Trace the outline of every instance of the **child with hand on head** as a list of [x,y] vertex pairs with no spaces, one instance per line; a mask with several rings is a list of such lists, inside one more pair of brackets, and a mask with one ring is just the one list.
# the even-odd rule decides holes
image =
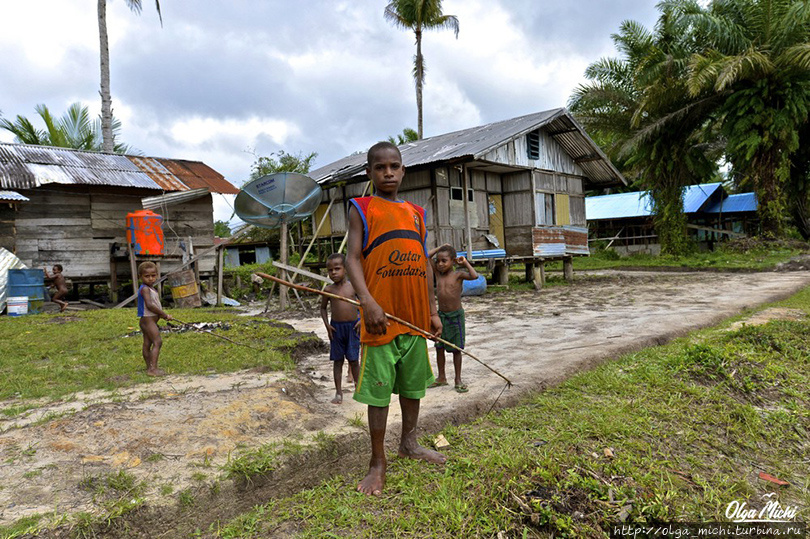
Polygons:
[[172,321],[172,316],[162,310],[159,295],[154,285],[157,280],[157,266],[152,261],[145,261],[138,266],[138,274],[142,283],[139,288],[138,293],[137,313],[140,319],[139,323],[143,336],[143,345],[142,352],[146,367],[146,374],[150,376],[161,376],[166,373],[157,367],[162,341],[157,323],[159,318]]
[[[349,303],[333,298],[322,296],[320,310],[330,341],[330,359],[333,363],[333,372],[336,392],[335,397],[330,401],[334,404],[341,404],[343,399],[341,379],[344,359],[348,360],[353,380],[357,382],[359,375],[359,359],[360,339],[359,335],[360,319],[357,307]],[[345,263],[345,255],[338,253],[334,253],[327,258],[327,269],[329,276],[333,283],[327,286],[323,291],[336,295],[355,300],[356,296],[353,286],[346,278]],[[327,304],[331,305],[331,322],[327,308]]]
[[51,299],[52,301],[60,306],[60,312],[64,312],[68,305],[68,302],[63,299],[67,296],[68,290],[65,278],[63,274],[63,267],[59,264],[55,264],[52,269],[53,275],[49,275],[47,268],[43,268],[45,276],[45,278],[51,280],[56,290]]
[[433,289],[433,270],[427,259],[425,214],[424,209],[404,201],[397,196],[405,171],[400,152],[396,146],[388,142],[380,142],[369,148],[366,173],[376,188],[373,196],[351,199],[346,267],[360,303],[362,312],[360,373],[353,398],[357,401],[368,405],[368,421],[371,440],[371,457],[368,472],[356,489],[368,495],[380,495],[385,485],[387,466],[385,451],[385,436],[388,412],[392,393],[398,394],[402,417],[402,429],[398,453],[400,457],[419,459],[436,464],[445,463],[446,456],[420,445],[416,439],[420,400],[425,394],[425,388],[434,381],[425,336],[420,332],[385,317],[387,313],[404,320],[424,331],[437,335],[441,332],[441,324],[436,310]]
[[[478,274],[465,257],[458,257],[454,248],[447,243],[429,251],[429,256],[434,264],[437,284],[438,308],[438,313],[442,323],[442,339],[460,348],[452,349],[455,378],[454,387],[457,392],[464,393],[468,391],[467,387],[461,380],[462,355],[459,349],[463,349],[465,344],[465,320],[464,311],[461,304],[461,297],[464,280],[474,280],[478,278]],[[430,387],[447,386],[445,370],[445,344],[436,341],[438,376],[436,380]],[[466,271],[454,270],[454,264],[462,266]],[[436,255],[435,261],[431,258]]]

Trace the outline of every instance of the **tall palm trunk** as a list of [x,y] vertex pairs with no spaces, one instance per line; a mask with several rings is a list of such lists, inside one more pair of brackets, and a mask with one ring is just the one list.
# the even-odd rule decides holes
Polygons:
[[758,200],[758,213],[760,220],[762,233],[765,237],[776,238],[781,237],[783,230],[783,219],[785,207],[782,186],[784,182],[780,181],[779,174],[782,168],[781,163],[780,152],[778,148],[773,147],[752,159],[752,171],[755,190]]
[[417,51],[416,53],[414,73],[415,80],[418,115],[418,125],[417,130],[418,140],[423,139],[423,110],[422,99],[424,75],[424,67],[421,49],[421,43],[422,33],[419,29],[415,31]]
[[112,113],[110,83],[109,50],[106,22],[106,0],[97,0],[100,44],[100,76],[102,151],[109,153],[113,153],[114,149],[114,138],[112,124]]

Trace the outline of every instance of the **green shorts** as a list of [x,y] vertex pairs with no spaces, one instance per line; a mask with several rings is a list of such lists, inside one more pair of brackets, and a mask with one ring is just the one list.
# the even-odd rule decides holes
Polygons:
[[[441,338],[446,341],[457,346],[457,347],[464,350],[466,329],[465,326],[465,316],[463,308],[455,311],[445,312],[439,311],[438,313],[443,326]],[[446,346],[440,342],[436,342],[435,346],[437,350],[442,350],[447,349],[456,352],[454,348]]]
[[360,375],[353,398],[357,401],[371,406],[382,407],[389,406],[392,392],[409,399],[420,399],[424,397],[426,388],[435,381],[429,359],[426,337],[405,334],[401,334],[385,345],[373,346],[361,345],[361,356]]

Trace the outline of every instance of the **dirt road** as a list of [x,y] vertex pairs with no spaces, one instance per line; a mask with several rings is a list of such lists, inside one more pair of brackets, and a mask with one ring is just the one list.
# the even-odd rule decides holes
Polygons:
[[[89,478],[102,477],[124,469],[149,485],[145,497],[151,507],[176,505],[178,491],[217,484],[221,465],[241,449],[288,438],[306,443],[319,433],[346,435],[364,445],[367,435],[356,419],[365,420],[365,408],[346,395],[343,405],[332,405],[333,388],[328,355],[323,353],[304,358],[295,374],[244,372],[203,377],[173,376],[122,393],[78,395],[73,401],[45,407],[13,419],[0,419],[0,526],[32,514],[59,514],[99,510]],[[548,288],[539,292],[507,291],[464,300],[468,327],[468,349],[516,384],[501,396],[498,406],[511,404],[527,392],[553,384],[578,371],[627,351],[659,343],[765,303],[786,297],[810,284],[810,271],[778,273],[676,273],[606,272],[578,275],[574,285]],[[473,361],[464,360],[464,378],[470,392],[458,395],[451,386],[431,389],[422,404],[421,426],[429,431],[485,413],[504,388],[504,381]],[[300,331],[312,331],[327,338],[319,317],[287,320]],[[393,406],[388,424],[396,426],[400,412]],[[48,415],[70,413],[58,419],[37,422]]]

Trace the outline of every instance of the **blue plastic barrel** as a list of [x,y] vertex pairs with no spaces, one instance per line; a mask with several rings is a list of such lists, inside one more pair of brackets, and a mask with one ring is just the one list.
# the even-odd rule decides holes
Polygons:
[[486,278],[482,275],[478,275],[477,279],[471,280],[464,280],[462,288],[462,296],[483,295],[486,291]]
[[28,297],[28,313],[41,313],[45,299],[44,272],[40,269],[8,269],[8,288],[7,297]]

